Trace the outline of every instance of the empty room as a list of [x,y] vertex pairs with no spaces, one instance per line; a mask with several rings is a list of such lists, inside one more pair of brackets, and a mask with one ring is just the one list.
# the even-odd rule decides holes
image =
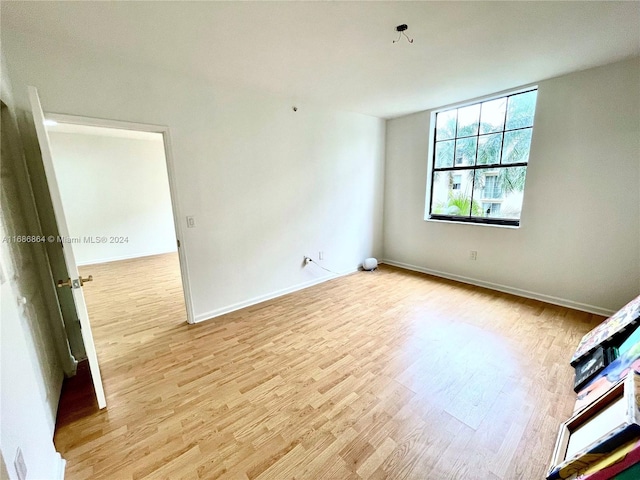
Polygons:
[[640,1],[515,2],[225,2],[203,1],[129,2],[3,1],[0,6],[2,126],[0,284],[1,288],[0,477],[10,479],[356,479],[499,480],[640,478],[640,367]]

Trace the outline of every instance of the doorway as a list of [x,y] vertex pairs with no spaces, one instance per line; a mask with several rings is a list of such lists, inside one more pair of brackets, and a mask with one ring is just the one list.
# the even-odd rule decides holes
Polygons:
[[168,132],[166,128],[51,114],[45,114],[46,126],[51,146],[54,169],[69,230],[69,238],[64,239],[65,245],[73,250],[81,277],[85,277],[85,297],[107,390],[109,369],[131,360],[131,354],[149,346],[154,337],[169,329],[181,327],[185,322],[193,323],[184,250],[179,247],[180,232],[173,184]]

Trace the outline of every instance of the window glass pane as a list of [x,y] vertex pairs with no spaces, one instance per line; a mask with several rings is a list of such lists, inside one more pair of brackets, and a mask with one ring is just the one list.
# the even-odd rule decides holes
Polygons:
[[480,207],[472,211],[472,216],[508,219],[519,219],[522,207],[522,203],[526,174],[526,167],[500,167],[491,169],[478,169],[475,174],[474,193],[474,203],[478,203]]
[[502,133],[497,134],[483,135],[479,137],[478,145],[477,165],[496,164],[500,163],[500,154],[502,143]]
[[455,142],[453,140],[449,141],[437,142],[435,148],[435,167],[438,168],[450,167],[453,166],[453,162],[454,150]]
[[506,122],[506,129],[512,129],[532,126],[533,124],[537,94],[536,90],[512,96],[508,99]]
[[478,134],[479,120],[480,108],[480,104],[476,104],[470,106],[458,109],[458,122],[457,137],[469,136]]
[[505,131],[502,155],[502,163],[504,164],[524,162],[528,162],[531,140],[532,128],[527,128],[525,129],[506,132]]
[[467,169],[458,171],[435,172],[433,187],[433,194],[431,214],[435,214],[457,216],[469,216],[471,209],[471,195],[473,180],[473,170]]
[[482,103],[480,127],[480,134],[497,132],[502,131],[505,123],[506,99],[505,97]]
[[455,166],[461,166],[474,165],[475,161],[477,142],[477,137],[469,137],[465,138],[456,140],[455,159]]
[[455,109],[449,111],[437,113],[436,116],[436,140],[442,140],[451,139],[455,137],[456,122],[457,110]]
[[500,169],[500,174],[499,176],[503,193],[507,195],[520,192],[521,195],[524,190],[526,175],[526,167],[509,167]]

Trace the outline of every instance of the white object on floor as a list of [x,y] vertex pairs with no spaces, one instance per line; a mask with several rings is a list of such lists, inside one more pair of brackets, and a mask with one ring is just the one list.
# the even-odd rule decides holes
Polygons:
[[375,270],[378,266],[378,264],[377,259],[373,258],[368,258],[363,261],[363,269],[368,271]]

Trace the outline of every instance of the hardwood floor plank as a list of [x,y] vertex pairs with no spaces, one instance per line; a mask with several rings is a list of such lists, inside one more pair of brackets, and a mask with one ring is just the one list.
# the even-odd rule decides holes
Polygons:
[[[56,447],[67,461],[66,479],[238,478],[255,480],[308,479],[522,480],[544,478],[559,423],[571,414],[574,397],[569,359],[581,336],[603,319],[593,315],[391,267],[350,275],[195,325],[187,325],[176,254],[170,254],[83,267],[81,273],[95,276],[85,291],[108,402],[107,411],[98,411],[79,378],[66,383],[61,401],[55,437]],[[120,281],[130,276],[151,279],[140,286]]]
[[395,449],[397,445],[393,439],[389,437],[386,437],[380,447],[373,451],[371,455],[364,460],[356,472],[363,480],[369,479]]

